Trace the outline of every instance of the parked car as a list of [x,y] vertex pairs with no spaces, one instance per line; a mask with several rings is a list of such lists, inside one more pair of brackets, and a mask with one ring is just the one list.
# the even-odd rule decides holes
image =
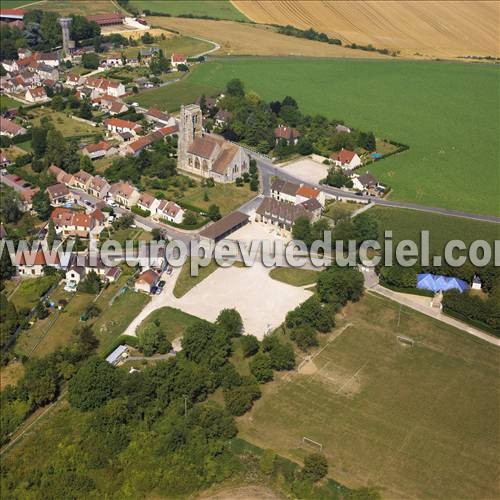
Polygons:
[[160,280],[162,281],[159,281],[157,285],[159,289],[163,289],[164,285],[165,287],[166,282],[164,280]]
[[157,286],[153,286],[152,288],[151,286],[150,294],[153,295],[157,293],[158,289],[158,287]]
[[171,275],[173,271],[173,268],[170,266],[169,266],[166,271],[167,275]]

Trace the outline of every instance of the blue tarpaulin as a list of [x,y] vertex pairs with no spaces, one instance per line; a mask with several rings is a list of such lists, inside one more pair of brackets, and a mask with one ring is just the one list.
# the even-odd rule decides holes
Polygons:
[[417,274],[417,288],[420,289],[430,290],[436,293],[442,291],[448,291],[454,289],[456,289],[461,292],[469,288],[468,283],[461,279],[453,277],[448,277],[440,275],[435,275],[427,273]]

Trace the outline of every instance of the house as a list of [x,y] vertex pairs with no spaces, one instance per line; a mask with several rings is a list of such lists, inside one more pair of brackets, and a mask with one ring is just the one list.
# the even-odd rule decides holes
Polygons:
[[88,185],[87,189],[88,193],[100,199],[105,199],[108,194],[110,187],[110,185],[107,180],[99,176],[93,176],[91,180]]
[[339,153],[333,153],[330,157],[334,164],[335,165],[340,167],[344,170],[352,170],[362,165],[362,162],[360,158],[356,153],[343,148]]
[[120,97],[126,94],[126,90],[124,84],[118,81],[109,81],[107,88],[107,93],[115,97]]
[[69,73],[66,78],[65,85],[71,87],[75,87],[81,85],[85,80],[86,79],[82,76],[77,74],[71,73]]
[[35,69],[36,74],[38,74],[39,78],[42,80],[48,79],[56,81],[60,80],[59,79],[59,72],[57,68],[43,63],[38,63]]
[[141,125],[134,122],[113,117],[105,120],[104,124],[108,131],[115,133],[129,133],[135,136],[137,136],[142,129]]
[[72,236],[78,236],[84,238],[88,238],[91,231],[96,225],[96,221],[92,216],[81,211],[75,211],[57,206],[52,212],[50,217],[54,224],[54,226],[57,232],[65,237]]
[[109,12],[107,13],[97,14],[86,16],[86,20],[97,23],[100,27],[122,25],[124,21],[124,15],[119,12]]
[[150,108],[144,113],[144,117],[145,117],[147,121],[152,122],[160,126],[172,126],[176,124],[175,118],[168,114],[163,112],[156,108]]
[[107,79],[106,78],[88,77],[84,80],[83,84],[87,87],[94,91],[92,97],[96,97],[100,95],[107,94],[113,97],[119,97],[125,95],[126,91],[125,86],[121,82]]
[[91,181],[93,176],[87,172],[82,170],[79,171],[73,175],[73,177],[71,185],[76,188],[86,191]]
[[72,203],[74,199],[73,195],[66,185],[62,183],[58,183],[47,187],[46,191],[49,197],[50,202],[51,206],[56,207],[67,204],[68,203]]
[[231,118],[232,118],[232,114],[230,111],[224,110],[220,110],[216,113],[215,118],[215,122],[217,126],[221,127],[228,123]]
[[105,265],[99,257],[95,255],[78,255],[72,254],[67,269],[65,279],[67,286],[76,290],[76,286],[92,271],[94,272],[102,279],[109,282],[114,282],[121,276],[121,269],[116,266],[110,267]]
[[4,68],[7,72],[11,73],[15,72],[19,70],[19,67],[16,61],[17,60],[3,60],[1,63]]
[[111,185],[109,191],[109,195],[118,204],[130,209],[134,205],[136,204],[140,196],[140,194],[135,187],[127,182],[118,182]]
[[7,167],[8,166],[12,163],[9,159],[5,154],[4,152],[0,151],[0,167],[3,168]]
[[125,103],[117,101],[113,101],[109,107],[108,110],[111,116],[112,116],[128,111],[128,107]]
[[296,199],[295,204],[300,204],[312,199],[317,200],[322,208],[325,204],[325,196],[323,192],[317,188],[312,187],[304,185],[301,185],[296,193]]
[[136,279],[134,287],[135,291],[149,293],[153,291],[157,284],[161,276],[151,269],[146,269],[148,270],[142,272]]
[[60,54],[57,52],[49,52],[47,53],[37,53],[35,54],[36,58],[37,61],[46,65],[54,67],[58,67],[60,63]]
[[11,188],[18,193],[23,204],[23,211],[31,210],[32,204],[32,198],[39,190],[39,186],[32,186],[31,184],[20,177],[14,174],[5,174],[1,173],[0,178],[1,182]]
[[371,191],[376,189],[379,185],[378,181],[369,171],[360,175],[354,175],[352,178],[353,188],[360,191]]
[[299,189],[300,189],[300,185],[277,178],[272,182],[270,189],[271,195],[273,199],[293,204],[297,203],[296,202],[296,195]]
[[121,54],[117,53],[109,53],[111,54],[107,54],[104,60],[104,63],[108,66],[122,66],[123,62]]
[[155,47],[148,47],[144,48],[140,48],[139,52],[141,59],[148,59],[159,52],[159,48]]
[[171,58],[171,67],[175,70],[177,70],[179,65],[187,65],[187,59],[185,55],[180,53],[172,53]]
[[45,90],[44,87],[34,87],[36,88],[31,88],[27,90],[25,96],[25,100],[29,101],[30,102],[41,102],[47,100],[47,95]]
[[60,168],[55,165],[51,165],[48,170],[49,170],[49,173],[53,175],[56,179],[58,183],[62,183],[68,186],[72,185],[73,181],[73,175],[66,172]]
[[137,207],[145,211],[149,211],[151,215],[156,214],[158,206],[160,205],[160,201],[150,194],[146,192],[140,194],[140,196],[137,202]]
[[17,253],[14,257],[14,260],[18,274],[22,277],[38,277],[43,275],[43,269],[47,266],[59,269],[63,269],[63,266],[57,252],[48,251],[39,250],[33,255],[32,251],[29,255],[25,255],[24,252],[18,255]]
[[234,211],[215,222],[204,229],[200,233],[200,239],[208,241],[213,244],[225,238],[248,223],[249,219],[248,215],[239,211]]
[[291,230],[296,220],[300,217],[306,217],[313,223],[318,217],[318,213],[317,211],[319,202],[316,203],[316,209],[311,211],[309,210],[302,204],[293,205],[289,203],[270,197],[263,198],[264,199],[256,210],[256,221],[266,223],[272,224],[289,231]]
[[93,160],[114,154],[117,152],[117,148],[116,148],[110,143],[104,140],[103,140],[95,144],[88,144],[82,149],[82,153],[88,156]]
[[19,135],[26,134],[27,130],[14,122],[6,118],[0,116],[0,135],[4,135],[11,138]]
[[126,145],[122,150],[122,154],[125,155],[131,154],[135,156],[139,155],[141,151],[151,145],[155,140],[151,133],[145,136],[142,136],[131,142]]
[[296,145],[300,136],[301,136],[300,132],[294,128],[282,125],[274,129],[274,135],[276,143],[281,140],[285,140],[288,145]]
[[156,213],[158,217],[163,218],[171,222],[178,224],[182,222],[184,217],[184,210],[180,206],[175,203],[171,201],[165,200],[161,200],[158,205],[156,209]]
[[106,221],[107,217],[105,215],[103,211],[98,208],[97,208],[91,213],[91,217],[95,220],[96,224],[96,225],[100,226],[103,225]]

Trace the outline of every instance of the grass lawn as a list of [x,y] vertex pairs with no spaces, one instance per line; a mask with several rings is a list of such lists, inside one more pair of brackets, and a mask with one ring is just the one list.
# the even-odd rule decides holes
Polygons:
[[[492,498],[498,494],[497,475],[499,463],[498,349],[464,333],[411,310],[403,309],[398,327],[398,304],[370,294],[356,304],[348,306],[334,333],[322,337],[322,351],[291,377],[280,378],[264,387],[262,400],[257,401],[252,411],[237,420],[241,437],[298,461],[314,449],[301,444],[304,436],[321,443],[330,465],[330,474],[348,487],[379,486],[383,496],[390,498]],[[417,341],[413,347],[404,346],[397,339],[397,335],[405,335]],[[335,334],[346,323],[353,324],[340,334]]]
[[190,266],[191,268],[191,259],[188,259],[184,264],[178,277],[173,290],[173,293],[176,298],[180,298],[195,286],[206,278],[219,267],[214,259],[206,267],[199,267],[198,276],[191,276]]
[[[161,48],[168,59],[169,59],[172,52],[182,53],[189,57],[195,56],[213,48],[213,44],[194,38],[188,36],[176,35],[172,36],[171,32],[165,31],[167,38],[158,40],[151,44],[141,44],[137,46],[124,49],[124,52],[127,57],[137,57],[140,48],[155,47]],[[150,18],[150,23],[154,24],[154,17],[152,22]],[[172,73],[178,76],[177,72]]]
[[31,140],[27,140],[27,141],[20,143],[16,144],[16,146],[20,148],[26,152],[31,154],[32,150]]
[[[416,242],[420,249],[420,231],[429,230],[429,249],[431,255],[444,255],[444,248],[447,242],[456,239],[461,239],[468,247],[473,241],[482,239],[490,243],[493,249],[495,239],[500,239],[500,228],[498,224],[477,221],[409,210],[385,207],[373,207],[367,212],[375,216],[379,223],[379,233],[381,243],[385,230],[393,230],[392,240],[394,249],[400,240],[409,239]],[[467,255],[461,251],[455,251],[456,255]]]
[[102,312],[93,325],[93,329],[100,342],[98,350],[101,353],[105,352],[116,338],[123,333],[126,328],[135,317],[149,301],[150,297],[145,294],[128,290],[117,298],[110,307],[104,308]]
[[117,4],[110,0],[94,0],[91,2],[87,0],[47,0],[40,2],[31,2],[27,1],[22,4],[27,5],[26,9],[29,10],[55,11],[62,15],[68,15],[72,14],[85,16],[94,14],[107,13],[119,10]]
[[[183,193],[173,186],[169,189],[163,191],[165,195],[166,199],[171,199],[178,202],[185,202],[207,211],[211,204],[219,206],[222,215],[226,215],[252,198],[257,194],[249,189],[249,183],[239,187],[234,184],[216,184],[212,187],[203,187],[198,184],[194,187],[187,187]],[[205,201],[205,192],[208,196],[208,201]]]
[[171,341],[182,336],[187,328],[198,321],[200,321],[200,318],[186,313],[178,309],[170,307],[164,307],[154,311],[143,321],[139,327],[139,333],[145,326],[145,325],[152,322],[159,321],[161,329],[167,332],[167,338]]
[[113,162],[115,160],[120,157],[117,155],[115,156],[110,156],[106,157],[93,161],[93,164],[95,168],[96,173],[101,174],[103,174],[105,171]]
[[241,21],[248,21],[248,18],[231,4],[230,0],[132,0],[131,5],[142,11],[146,9],[155,12],[168,14],[172,16],[177,16],[187,14],[195,16],[208,16],[221,19]]
[[277,267],[270,271],[269,276],[274,279],[294,286],[304,286],[313,284],[316,282],[318,271],[296,268]]
[[352,213],[359,209],[363,207],[363,205],[358,203],[354,203],[341,201],[335,201],[327,204],[323,213],[324,216],[331,218],[335,220],[339,220],[349,218]]
[[50,276],[43,276],[41,277],[23,279],[20,285],[10,299],[17,309],[23,308],[27,308],[31,309],[49,289],[54,284],[60,279],[58,277]]
[[0,107],[9,109],[12,108],[18,108],[23,104],[18,101],[17,101],[6,95],[1,94],[3,95],[0,95]]
[[129,97],[124,101],[129,102],[138,102],[140,106],[148,108],[155,107],[171,112],[179,110],[180,106],[183,104],[193,103],[197,97],[203,94],[210,96],[218,93],[217,88],[210,85],[206,85],[194,83],[184,78],[182,81],[166,86],[144,91]]
[[8,365],[0,367],[0,390],[2,390],[9,385],[15,386],[17,382],[21,379],[24,374],[25,370],[23,364],[19,361],[11,361]]
[[120,229],[112,232],[109,238],[118,242],[123,246],[127,240],[137,241],[142,240],[146,241],[150,241],[152,237],[150,233],[138,228],[129,228],[125,229]]
[[38,108],[30,112],[36,117],[32,121],[34,126],[39,126],[43,117],[48,115],[51,119],[51,122],[57,130],[61,131],[64,137],[84,135],[99,134],[100,130],[85,123],[75,120],[63,113],[44,108]]
[[[348,125],[374,132],[377,137],[390,139],[408,144],[410,148],[407,152],[382,160],[370,166],[370,170],[384,183],[394,189],[391,198],[424,204],[464,210],[479,213],[500,214],[498,199],[500,181],[498,139],[499,133],[497,84],[498,80],[498,68],[492,65],[476,65],[456,63],[358,60],[264,59],[220,59],[200,65],[182,84],[185,90],[192,86],[222,89],[231,78],[241,78],[247,88],[255,91],[267,101],[281,99],[287,95],[294,96],[304,113],[320,113],[332,118],[344,120]],[[174,84],[164,90],[165,101],[187,102],[201,92],[180,92]]]

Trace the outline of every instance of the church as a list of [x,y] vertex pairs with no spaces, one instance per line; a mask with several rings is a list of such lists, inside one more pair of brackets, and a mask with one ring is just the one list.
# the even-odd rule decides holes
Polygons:
[[249,167],[249,157],[242,148],[227,141],[219,135],[204,133],[202,126],[202,115],[201,108],[197,105],[193,104],[181,107],[178,143],[178,169],[186,171],[222,183],[231,183],[248,171]]

